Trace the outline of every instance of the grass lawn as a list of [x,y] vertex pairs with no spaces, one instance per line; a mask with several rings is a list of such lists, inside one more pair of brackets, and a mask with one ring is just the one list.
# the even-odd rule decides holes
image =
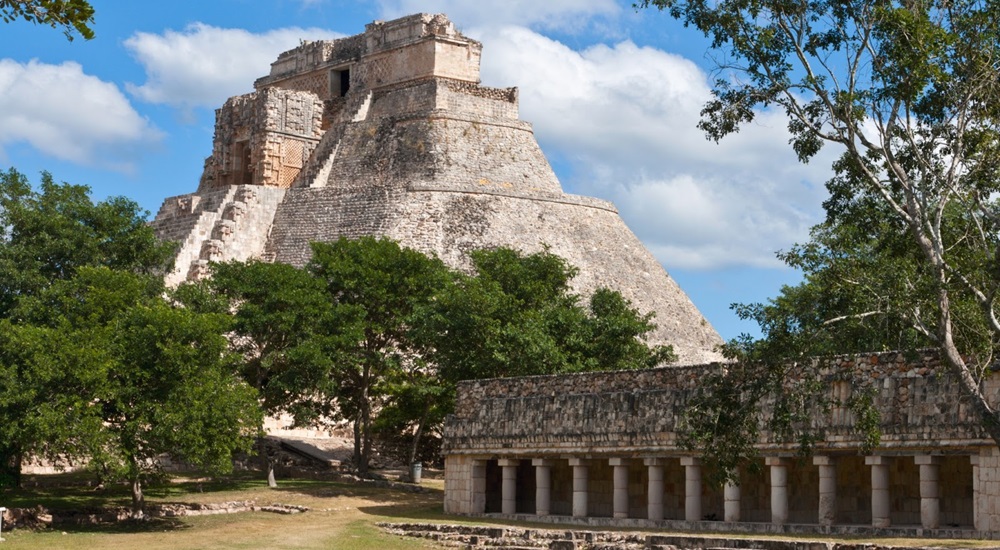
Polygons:
[[[307,506],[311,510],[300,514],[286,515],[264,512],[252,512],[151,520],[145,522],[81,527],[60,526],[44,531],[4,530],[0,550],[85,548],[143,550],[176,549],[228,549],[241,548],[383,550],[437,548],[432,541],[388,535],[374,525],[378,522],[435,522],[529,526],[544,529],[561,529],[557,526],[480,519],[476,521],[446,516],[442,513],[443,480],[425,479],[422,485],[430,491],[420,494],[343,482],[300,480],[280,480],[278,489],[268,489],[264,481],[255,477],[240,477],[216,482],[177,481],[149,488],[146,492],[148,502],[219,503],[230,501],[255,500],[258,505],[283,504]],[[95,491],[79,484],[50,488],[31,488],[17,492],[0,492],[0,507],[29,507],[42,505],[51,510],[93,508],[103,506],[127,506],[131,500],[126,486],[113,486],[104,491]],[[944,548],[997,548],[996,541],[957,541],[918,539],[867,540],[889,546],[934,546]],[[729,535],[738,538],[785,538],[817,540],[834,540],[823,536],[772,537],[749,535]],[[75,479],[71,475],[58,477],[67,481]]]
[[[367,549],[390,550],[434,547],[430,542],[384,534],[374,523],[381,521],[409,521],[442,520],[442,481],[427,480],[424,484],[431,492],[418,494],[330,481],[280,480],[278,489],[269,489],[263,480],[247,478],[204,484],[200,493],[196,482],[169,483],[146,490],[147,502],[215,503],[256,499],[257,504],[290,504],[310,507],[308,512],[290,515],[256,512],[152,520],[145,522],[83,527],[57,526],[46,531],[4,530],[0,550],[29,549],[79,548],[159,550],[164,549],[229,549],[236,548]],[[102,506],[128,506],[130,499],[126,486],[113,486],[102,492],[78,486],[28,490],[0,493],[0,507],[23,507],[41,505],[56,511],[61,508],[81,509]]]

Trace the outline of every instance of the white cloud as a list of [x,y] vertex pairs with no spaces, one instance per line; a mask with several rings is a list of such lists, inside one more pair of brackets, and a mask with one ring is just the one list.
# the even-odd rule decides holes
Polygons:
[[145,69],[147,81],[141,85],[127,84],[127,90],[144,101],[188,109],[194,107],[218,107],[229,97],[252,91],[252,83],[258,78],[268,74],[271,64],[280,53],[298,46],[302,38],[311,40],[335,38],[343,35],[320,29],[284,28],[256,34],[240,29],[224,29],[196,22],[181,31],[167,30],[163,34],[137,33],[125,41],[125,46]]
[[616,0],[455,0],[379,0],[382,17],[389,19],[420,12],[429,13],[445,13],[462,28],[483,25],[512,25],[535,26],[551,29],[568,30],[579,29],[594,23],[593,18],[615,16],[621,12],[621,7]]
[[132,171],[135,154],[161,140],[161,133],[136,112],[116,85],[84,73],[82,67],[73,61],[54,66],[33,60],[23,64],[11,59],[0,59],[0,146],[21,142],[26,142],[46,155],[80,164],[93,165],[124,171]]
[[598,45],[579,51],[522,27],[470,29],[469,33],[484,41],[483,81],[492,86],[520,86],[521,118],[533,123],[537,136],[547,153],[568,161],[573,174],[562,182],[570,191],[606,198],[615,202],[626,222],[667,267],[709,269],[727,266],[775,266],[774,252],[808,237],[808,228],[818,221],[832,154],[828,151],[808,165],[800,165],[790,148],[784,115],[772,112],[759,113],[754,123],[718,144],[707,140],[697,125],[703,105],[711,97],[707,75],[690,60],[650,47],[641,47],[627,41],[611,45]]

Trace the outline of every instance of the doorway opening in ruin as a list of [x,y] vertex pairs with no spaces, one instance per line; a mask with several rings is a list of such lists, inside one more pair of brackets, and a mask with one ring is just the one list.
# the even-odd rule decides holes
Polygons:
[[238,141],[233,144],[231,160],[232,166],[232,170],[231,183],[235,185],[249,185],[253,184],[253,171],[251,157],[251,152],[248,139],[242,141]]
[[500,513],[502,509],[502,471],[496,459],[486,461],[485,513]]
[[331,97],[344,97],[348,93],[350,86],[350,73],[349,68],[344,68],[342,69],[335,69],[330,71],[329,80],[329,88]]

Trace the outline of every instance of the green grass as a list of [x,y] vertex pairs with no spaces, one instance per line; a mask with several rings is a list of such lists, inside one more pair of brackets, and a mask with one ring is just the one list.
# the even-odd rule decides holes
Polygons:
[[[63,526],[36,532],[22,530],[4,531],[0,550],[99,548],[129,550],[278,548],[352,550],[406,550],[437,547],[432,541],[388,535],[375,526],[377,522],[443,522],[459,524],[512,525],[545,529],[561,529],[558,525],[448,517],[442,513],[443,481],[426,479],[422,485],[430,491],[419,494],[349,483],[297,479],[280,481],[278,489],[269,489],[259,476],[244,475],[222,480],[203,481],[178,479],[150,487],[146,492],[148,502],[213,503],[254,500],[259,504],[289,504],[307,506],[310,512],[288,515],[260,512],[174,518],[94,526]],[[130,493],[124,485],[110,486],[102,492],[81,485],[82,479],[71,476],[47,476],[46,486],[14,492],[0,492],[0,507],[32,507],[40,504],[52,510],[91,508],[130,505]],[[995,541],[955,541],[924,539],[866,539],[887,546],[933,546],[945,548],[997,547]],[[809,535],[775,537],[741,534],[734,537],[835,540],[828,537]],[[708,536],[728,536],[721,533],[701,533]],[[49,486],[54,481],[65,484]]]
[[[439,482],[427,482],[430,492],[418,494],[339,482],[304,480],[281,480],[277,489],[269,489],[263,480],[247,477],[208,482],[184,481],[157,485],[146,490],[147,502],[216,503],[230,501],[255,500],[259,504],[288,504],[308,506],[311,510],[303,514],[284,515],[262,512],[187,517],[93,526],[60,526],[37,532],[24,530],[4,531],[5,542],[0,550],[29,549],[95,548],[156,550],[163,549],[227,549],[250,548],[355,549],[401,550],[434,547],[429,542],[386,534],[374,525],[381,521],[441,521],[446,519],[441,510],[442,494]],[[0,505],[10,508],[42,505],[53,511],[130,505],[128,487],[116,485],[101,491],[79,485],[48,486],[54,479],[47,479],[45,487],[0,493]]]

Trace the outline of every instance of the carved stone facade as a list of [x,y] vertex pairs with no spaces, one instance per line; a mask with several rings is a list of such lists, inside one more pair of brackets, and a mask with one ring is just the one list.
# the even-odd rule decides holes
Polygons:
[[517,88],[488,88],[478,84],[481,44],[462,35],[445,16],[423,14],[367,25],[365,33],[339,40],[307,42],[279,56],[268,75],[257,80],[253,93],[231,99],[218,111],[213,149],[196,193],[167,199],[152,224],[162,236],[182,243],[169,284],[204,275],[208,262],[256,257],[303,266],[310,258],[309,242],[370,235],[391,237],[412,248],[436,254],[452,267],[469,268],[468,250],[507,245],[529,253],[548,248],[580,269],[575,289],[585,295],[600,285],[618,290],[642,311],[655,311],[658,328],[651,340],[673,345],[683,364],[716,360],[720,337],[606,201],[565,194],[535,139],[530,124],[518,119]]
[[[816,405],[811,423],[822,437],[809,458],[797,457],[797,446],[782,443],[766,432],[760,439],[762,475],[741,472],[741,484],[717,488],[709,485],[699,457],[678,442],[679,424],[692,396],[707,373],[723,367],[718,364],[645,370],[473,381],[460,384],[456,411],[444,428],[446,464],[445,510],[449,513],[504,516],[535,521],[733,531],[987,537],[1000,536],[1000,451],[985,433],[955,380],[933,353],[907,358],[902,352],[816,360],[814,366],[829,392],[830,409]],[[877,448],[862,456],[863,440],[847,401],[861,390],[869,392],[881,417],[881,440]],[[1000,403],[1000,380],[987,376],[983,387],[992,404]]]

